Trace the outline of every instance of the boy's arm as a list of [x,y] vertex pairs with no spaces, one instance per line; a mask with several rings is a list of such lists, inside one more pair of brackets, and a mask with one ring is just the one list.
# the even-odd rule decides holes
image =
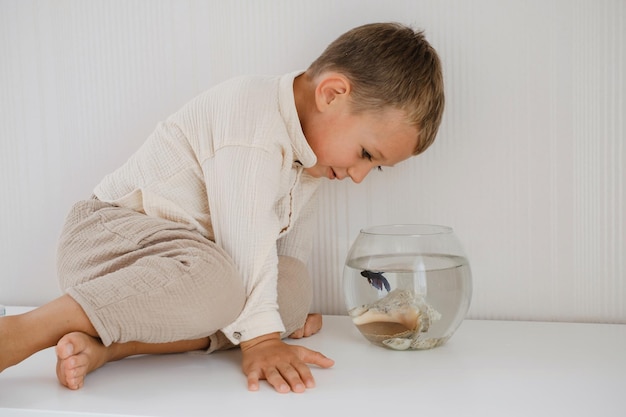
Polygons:
[[216,242],[221,247],[231,256],[240,273],[246,292],[246,303],[239,317],[232,323],[220,330],[234,345],[266,334],[284,331],[277,304],[277,257],[276,242],[278,237],[279,221],[274,210],[276,192],[279,188],[281,161],[280,156],[261,148],[250,146],[231,146],[217,150],[214,156],[204,162],[203,166],[212,224]]
[[280,161],[275,160],[274,154],[253,148],[222,150],[204,165],[211,216],[219,220],[212,222],[217,243],[229,253],[240,270],[247,293],[247,301],[241,314],[235,321],[221,330],[234,344],[239,344],[242,351],[242,369],[247,378],[248,388],[256,391],[259,387],[259,381],[264,379],[279,392],[302,392],[305,388],[314,386],[315,382],[308,364],[324,367],[331,367],[335,361],[305,347],[286,344],[279,338],[284,329],[278,310],[277,299],[277,244],[279,223],[274,211],[275,191],[278,187]]
[[278,255],[290,256],[299,260],[306,264],[310,256],[316,218],[317,198],[317,191],[319,183],[318,179],[311,177],[306,174],[301,174],[306,176],[302,180],[298,190],[298,197],[302,206],[298,218],[289,231],[277,241],[277,247]]
[[[289,232],[280,238],[277,243],[278,256],[287,256],[297,259],[305,265],[310,255],[312,247],[312,240],[316,218],[315,213],[316,213],[317,201],[316,199],[319,180],[312,177],[307,177],[302,179],[299,191],[299,197],[303,206],[295,223]],[[296,339],[310,336],[322,329],[322,318],[321,314],[308,314],[305,322],[302,327],[292,332],[288,337]]]

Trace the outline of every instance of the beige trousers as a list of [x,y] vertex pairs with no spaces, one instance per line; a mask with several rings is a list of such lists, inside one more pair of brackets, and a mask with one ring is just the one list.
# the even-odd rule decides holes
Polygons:
[[[242,281],[233,262],[226,252],[188,225],[153,217],[93,199],[76,203],[68,216],[60,238],[58,253],[58,274],[61,288],[80,304],[105,345],[117,342],[139,341],[149,343],[159,343],[210,337],[211,343],[210,351],[233,347],[219,330],[234,321],[242,311],[246,298]],[[279,257],[278,296],[279,311],[286,329],[283,337],[303,326],[311,303],[312,290],[306,267],[301,261],[288,257]]]

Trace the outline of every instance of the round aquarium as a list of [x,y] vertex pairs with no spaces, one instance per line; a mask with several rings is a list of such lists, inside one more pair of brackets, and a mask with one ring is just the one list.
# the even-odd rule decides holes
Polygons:
[[364,337],[374,344],[397,350],[409,350],[430,349],[445,343],[454,333],[465,317],[471,301],[472,285],[470,266],[458,238],[450,227],[434,225],[399,224],[376,226],[361,230],[349,251],[344,268],[343,284],[346,307],[353,322]]

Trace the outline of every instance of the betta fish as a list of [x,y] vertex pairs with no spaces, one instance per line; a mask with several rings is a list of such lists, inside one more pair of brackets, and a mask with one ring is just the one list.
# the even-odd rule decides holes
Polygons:
[[382,291],[383,285],[388,293],[390,290],[390,285],[387,279],[383,276],[383,272],[375,272],[367,270],[362,270],[361,275],[367,279],[370,285],[377,289]]

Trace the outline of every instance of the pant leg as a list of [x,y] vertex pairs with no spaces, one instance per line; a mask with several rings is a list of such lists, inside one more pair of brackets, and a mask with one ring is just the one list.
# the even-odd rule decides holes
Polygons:
[[[295,331],[303,327],[310,309],[312,301],[312,284],[305,264],[295,258],[284,256],[278,256],[278,281],[277,285],[279,312],[284,325],[286,329],[281,335],[283,338],[288,336]],[[211,344],[206,353],[210,353],[217,350],[225,350],[235,347],[220,330],[211,336]]]
[[284,256],[279,256],[278,273],[278,302],[280,315],[286,330],[283,334],[283,338],[303,327],[310,309],[312,301],[312,286],[307,269],[305,264],[296,258]]
[[149,343],[159,343],[206,337],[235,320],[243,308],[245,301],[245,292],[237,270],[229,256],[220,248],[190,226],[152,217],[92,199],[77,203],[69,215],[59,243],[58,271],[61,287],[81,305],[106,346],[114,342],[139,341]]

